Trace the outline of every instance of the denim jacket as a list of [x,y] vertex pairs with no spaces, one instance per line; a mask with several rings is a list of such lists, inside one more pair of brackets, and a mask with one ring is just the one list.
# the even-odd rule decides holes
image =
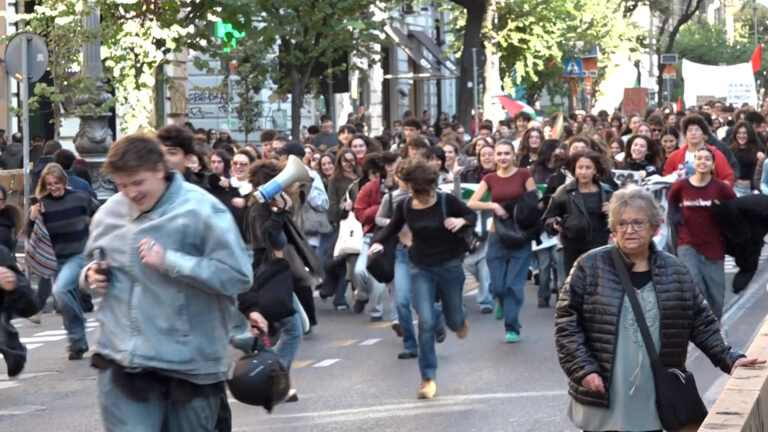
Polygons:
[[[155,369],[196,382],[203,380],[214,382],[225,380],[227,370],[227,352],[237,294],[249,290],[253,277],[250,262],[240,233],[230,212],[216,199],[200,188],[185,182],[180,173],[174,173],[166,191],[152,210],[141,215],[122,192],[114,195],[94,215],[85,251],[86,257],[92,257],[95,249],[102,248],[110,267],[110,283],[95,317],[101,324],[95,351],[128,369],[135,370]],[[164,270],[157,270],[141,263],[138,245],[145,237],[150,237],[167,250]],[[85,269],[81,275],[81,285],[85,284]]]

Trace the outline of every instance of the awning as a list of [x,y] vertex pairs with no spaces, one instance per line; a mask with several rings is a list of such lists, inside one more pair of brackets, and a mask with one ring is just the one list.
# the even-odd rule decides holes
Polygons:
[[409,30],[409,35],[414,36],[431,54],[434,58],[445,66],[448,70],[452,74],[457,72],[457,66],[451,59],[446,56],[440,46],[425,33],[419,30]]
[[384,30],[395,42],[401,49],[403,49],[410,58],[425,71],[430,72],[434,69],[436,69],[430,62],[423,57],[419,50],[415,50],[411,48],[408,38],[403,31],[395,27],[389,25],[385,25]]

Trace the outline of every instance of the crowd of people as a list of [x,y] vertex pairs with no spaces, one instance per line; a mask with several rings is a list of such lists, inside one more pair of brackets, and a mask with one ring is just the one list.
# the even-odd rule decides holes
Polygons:
[[[428,400],[437,394],[435,345],[445,341],[448,329],[463,340],[471,329],[463,296],[466,273],[477,281],[476,307],[504,324],[500,334],[507,343],[520,342],[524,326],[519,317],[528,280],[537,284],[538,308],[549,308],[556,297],[556,343],[573,399],[569,414],[578,427],[591,430],[658,429],[658,419],[641,418],[629,409],[651,397],[629,365],[613,366],[613,357],[644,368],[641,343],[631,347],[622,335],[634,331],[621,286],[614,283],[610,244],[615,241],[626,261],[652,331],[668,320],[675,331],[663,334],[660,357],[677,367],[684,365],[688,337],[695,342],[725,371],[756,362],[728,348],[720,331],[725,285],[726,228],[711,209],[729,201],[768,196],[767,124],[763,113],[714,101],[682,112],[667,106],[640,114],[581,114],[535,118],[524,111],[496,124],[485,120],[470,132],[441,113],[433,124],[426,110],[419,119],[408,113],[380,136],[370,137],[363,119],[352,117],[335,131],[327,115],[297,142],[273,130],[262,131],[259,144],[237,144],[228,128],[206,131],[188,123],[124,137],[112,147],[103,170],[114,179],[119,192],[100,207],[81,161],[55,141],[46,142],[33,167],[36,201],[28,216],[7,206],[0,211],[0,305],[18,304],[13,313],[2,316],[5,331],[12,335],[11,316],[32,316],[42,308],[51,291],[69,337],[69,360],[80,360],[88,351],[84,313],[92,308],[89,290],[103,293],[98,315],[102,327],[90,362],[99,370],[99,390],[105,424],[112,430],[128,430],[139,421],[149,426],[163,420],[148,405],[172,401],[177,427],[205,420],[225,431],[229,413],[223,391],[226,346],[240,321],[250,323],[253,335],[273,339],[279,360],[289,370],[303,337],[318,325],[314,291],[340,311],[366,312],[371,321],[389,320],[403,347],[397,359],[417,359],[422,381],[417,396]],[[39,279],[37,295],[12,258],[23,226],[30,236],[39,223],[47,228],[56,261],[56,277]],[[276,177],[295,157],[304,180],[285,188],[271,200],[259,202],[253,194]],[[665,214],[652,194],[626,184],[628,177],[639,183],[659,178],[669,184]],[[0,346],[11,376],[23,369],[25,350],[17,343]],[[656,245],[653,235],[666,222],[672,240]],[[9,144],[0,157],[6,169],[16,154]],[[383,277],[371,267],[383,263],[391,275]],[[666,292],[680,292],[679,300],[667,301]],[[193,407],[190,397],[205,401]],[[287,400],[299,400],[294,389]],[[148,387],[150,396],[135,393]]]

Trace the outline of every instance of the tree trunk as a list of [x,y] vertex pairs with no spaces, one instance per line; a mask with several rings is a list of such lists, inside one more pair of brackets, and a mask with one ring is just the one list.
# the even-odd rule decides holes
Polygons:
[[289,71],[291,92],[291,139],[298,141],[300,136],[301,122],[301,111],[303,104],[305,92],[300,75],[296,67],[290,67]]
[[[467,12],[466,27],[465,27],[463,48],[461,56],[461,65],[458,91],[459,95],[457,114],[458,123],[464,126],[468,132],[471,126],[474,88],[470,86],[473,81],[473,48],[482,49],[480,36],[482,28],[483,20],[487,8],[486,0],[479,1],[454,1],[459,5],[465,8]],[[482,68],[477,72],[482,74]]]
[[498,0],[490,0],[484,20],[483,24],[484,48],[486,59],[486,63],[483,71],[485,79],[484,93],[482,95],[483,118],[494,122],[494,124],[506,118],[506,114],[497,97],[503,94],[502,83],[500,72],[500,55],[496,48],[499,45],[493,40],[494,28],[494,24],[496,21],[496,4]]

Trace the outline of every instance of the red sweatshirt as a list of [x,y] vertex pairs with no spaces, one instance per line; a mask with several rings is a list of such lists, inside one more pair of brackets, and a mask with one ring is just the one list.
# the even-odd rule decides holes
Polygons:
[[368,233],[372,232],[375,225],[375,219],[382,197],[380,184],[380,180],[375,181],[370,181],[364,185],[357,195],[354,205],[354,210],[355,216],[361,224],[363,224],[364,233]]
[[[726,158],[716,147],[704,144],[708,148],[713,151],[715,164],[714,169],[713,176],[719,180],[723,181],[732,187],[734,183],[734,174],[732,169]],[[684,144],[682,147],[674,151],[669,157],[664,165],[663,174],[665,176],[670,174],[685,166],[685,161],[687,149],[687,144]]]

